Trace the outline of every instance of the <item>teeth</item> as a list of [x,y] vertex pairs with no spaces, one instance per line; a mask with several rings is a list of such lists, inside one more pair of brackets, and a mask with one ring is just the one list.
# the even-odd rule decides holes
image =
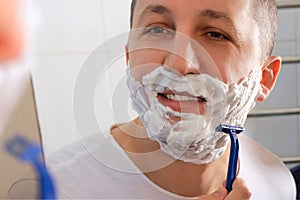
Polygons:
[[198,101],[198,98],[194,97],[186,96],[181,96],[172,94],[168,94],[164,96],[166,97],[170,100],[177,101]]

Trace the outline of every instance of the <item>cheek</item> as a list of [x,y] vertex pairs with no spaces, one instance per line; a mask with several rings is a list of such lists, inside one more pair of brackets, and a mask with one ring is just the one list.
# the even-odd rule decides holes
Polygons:
[[143,50],[137,50],[129,52],[129,63],[131,72],[138,81],[141,81],[142,77],[145,75],[150,73],[159,66],[163,65],[165,57],[165,53],[159,50],[156,50],[147,49]]
[[222,51],[213,51],[210,55],[214,63],[215,70],[217,71],[218,75],[218,79],[228,84],[230,81],[230,79],[234,77],[236,72],[235,66],[236,60],[233,59],[229,52],[230,52],[230,50],[226,52],[226,53]]
[[226,51],[216,51],[211,54],[211,56],[215,64],[219,74],[220,80],[227,84],[232,84],[237,83],[243,78],[248,75],[254,66],[254,63],[252,63],[248,56],[236,50],[229,49]]

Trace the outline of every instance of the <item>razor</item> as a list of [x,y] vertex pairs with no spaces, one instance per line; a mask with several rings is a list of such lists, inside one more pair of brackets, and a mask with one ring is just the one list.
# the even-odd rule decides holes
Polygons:
[[231,142],[230,152],[230,156],[229,161],[227,175],[226,184],[226,188],[228,191],[229,193],[232,189],[232,185],[236,177],[238,163],[239,145],[237,134],[238,134],[242,133],[245,129],[243,127],[239,127],[227,125],[224,125],[220,124],[216,129],[217,132],[222,132],[228,134],[229,134]]

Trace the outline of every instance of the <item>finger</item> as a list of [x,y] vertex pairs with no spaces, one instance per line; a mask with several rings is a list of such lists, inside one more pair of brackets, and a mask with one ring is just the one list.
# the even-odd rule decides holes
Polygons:
[[251,193],[244,180],[240,178],[237,177],[234,182],[232,187],[232,191],[229,194],[225,199],[226,200],[236,200],[234,199],[243,200],[247,200],[251,198]]
[[248,186],[247,185],[246,183],[242,178],[238,177],[234,180],[232,187],[235,188]]
[[226,189],[226,180],[224,180],[222,184]]
[[200,197],[199,196],[199,200],[224,200],[224,198],[225,198],[227,194],[227,190],[223,187],[221,187],[216,190],[216,191],[209,195],[204,195]]

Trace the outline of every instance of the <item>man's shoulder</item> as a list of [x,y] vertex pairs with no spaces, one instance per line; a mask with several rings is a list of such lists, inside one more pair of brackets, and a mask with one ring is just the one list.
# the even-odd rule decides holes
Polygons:
[[266,169],[266,170],[270,171],[271,170],[280,171],[285,173],[290,174],[289,170],[288,169],[280,159],[279,157],[263,146],[257,142],[247,136],[244,135],[240,137],[240,156],[241,165],[241,166],[245,165],[244,167],[248,169],[252,167],[254,168],[250,170],[252,170],[257,171]]
[[[257,142],[249,137],[245,135],[241,135],[239,138],[240,148],[242,154],[247,154],[257,152],[255,153],[259,153],[258,155],[254,155],[253,159],[254,158],[256,158],[260,159],[261,157],[265,157],[269,158],[275,162],[278,163],[282,163],[278,157],[273,153]],[[252,155],[249,155],[246,157],[250,156]]]
[[283,163],[278,156],[274,154],[270,151],[247,136],[240,136],[240,175],[247,183],[249,187],[253,194],[253,199],[276,199],[279,197],[287,197],[281,199],[293,199],[295,196],[295,184],[291,174],[289,170]]

